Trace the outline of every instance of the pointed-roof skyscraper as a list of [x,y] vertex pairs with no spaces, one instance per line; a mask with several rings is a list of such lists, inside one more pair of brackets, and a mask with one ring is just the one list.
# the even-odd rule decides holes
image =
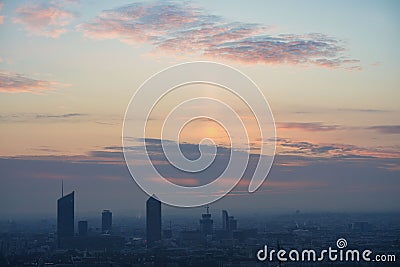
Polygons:
[[74,191],[69,194],[65,196],[64,197],[62,192],[62,196],[57,202],[57,231],[58,243],[60,247],[61,241],[62,239],[66,237],[73,237],[74,235]]
[[147,200],[146,205],[146,237],[148,246],[150,246],[154,244],[154,242],[161,240],[161,202],[157,199],[158,198],[154,195]]

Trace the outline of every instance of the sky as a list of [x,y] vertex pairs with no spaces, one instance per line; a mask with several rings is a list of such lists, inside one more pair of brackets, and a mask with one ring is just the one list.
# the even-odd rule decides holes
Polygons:
[[[47,1],[0,1],[0,212],[8,217],[39,214],[54,215],[62,179],[67,191],[76,190],[76,210],[81,213],[110,209],[120,213],[141,214],[146,196],[131,178],[122,155],[121,135],[125,111],[133,94],[147,78],[172,65],[197,60],[218,62],[239,69],[256,83],[268,101],[275,120],[277,151],[271,171],[263,185],[253,195],[246,192],[250,174],[226,197],[213,204],[214,208],[227,208],[243,211],[293,211],[298,209],[308,211],[399,211],[400,165],[400,75],[400,53],[398,47],[400,40],[400,4],[396,1],[233,1],[228,4],[223,1],[79,1],[75,0]],[[151,115],[148,126],[149,145],[155,156],[159,155],[160,128],[166,115],[176,104],[194,96],[215,97],[229,103],[245,121],[253,145],[258,139],[257,132],[243,103],[223,89],[205,85],[193,85],[180,88],[165,97]],[[221,149],[219,160],[223,162],[229,154],[227,133],[214,122],[200,120],[186,125],[178,142],[185,143],[188,154],[197,154],[197,143],[204,137],[212,138]],[[167,159],[160,157],[153,162],[170,180],[183,185],[201,185],[219,173],[219,166],[197,177],[185,175],[164,167]],[[201,106],[192,108],[206,111],[208,107]]]

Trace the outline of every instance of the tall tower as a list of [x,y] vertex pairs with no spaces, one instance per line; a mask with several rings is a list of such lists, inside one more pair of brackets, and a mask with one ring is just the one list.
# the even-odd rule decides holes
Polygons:
[[88,232],[88,221],[79,221],[78,224],[78,232],[79,236],[87,236]]
[[73,237],[74,235],[74,191],[66,196],[62,196],[57,202],[57,232],[58,240],[59,246],[61,241],[61,240],[66,237]]
[[107,234],[111,233],[112,227],[112,212],[109,210],[103,210],[102,215],[102,233],[106,233]]
[[233,217],[235,216],[229,216],[228,221],[228,231],[232,231],[237,230],[237,220]]
[[202,214],[202,219],[200,219],[200,229],[202,233],[206,235],[211,234],[212,234],[213,228],[213,220],[211,219],[211,215],[209,212],[209,206],[206,206],[206,214]]
[[223,210],[222,213],[222,229],[227,232],[231,232],[232,231],[237,230],[237,220],[233,217],[235,216],[229,216],[228,212],[225,210]]
[[161,202],[157,199],[155,195],[154,195],[148,199],[146,203],[146,233],[148,247],[154,244],[154,242],[161,240]]
[[229,216],[227,211],[226,210],[222,210],[222,229],[225,231],[229,231],[229,224],[228,226],[229,220]]

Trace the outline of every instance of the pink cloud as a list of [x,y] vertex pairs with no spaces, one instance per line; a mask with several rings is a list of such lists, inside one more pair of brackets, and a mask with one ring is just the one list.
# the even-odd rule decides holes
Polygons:
[[[1,25],[4,21],[4,16],[0,16],[0,23]],[[3,7],[3,3],[1,1],[0,3],[0,11],[1,11]]]
[[17,93],[26,92],[40,94],[45,92],[54,90],[58,88],[67,86],[68,85],[53,81],[40,80],[28,77],[18,73],[0,70],[0,92],[11,93]]
[[39,4],[34,2],[28,2],[18,7],[15,11],[17,15],[13,20],[13,22],[23,25],[29,34],[33,35],[44,36],[52,38],[56,38],[67,31],[66,26],[71,22],[74,17],[74,14],[70,12],[63,9],[63,8],[52,3],[43,3]]
[[166,178],[166,179],[175,184],[183,186],[198,186],[199,184],[199,180],[194,178]]
[[189,11],[178,5],[165,3],[161,4],[150,3],[146,4],[137,3],[124,7],[104,11],[91,22],[78,25],[78,29],[83,31],[84,35],[88,37],[100,39],[119,39],[123,42],[128,43],[139,43],[147,41],[155,41],[161,36],[166,36],[172,32],[183,28],[186,23],[195,23],[198,19],[195,11]]
[[219,16],[210,15],[204,10],[195,6],[181,3],[161,2],[153,2],[151,3],[136,3],[104,11],[92,20],[86,23],[81,24],[77,27],[88,37],[98,39],[117,39],[123,42],[131,44],[150,43],[154,48],[154,53],[164,52],[170,54],[187,54],[205,57],[226,59],[247,64],[276,64],[309,65],[328,68],[344,68],[353,70],[360,69],[359,60],[346,58],[344,43],[336,38],[318,33],[298,35],[294,34],[271,34],[272,27],[253,23],[231,22]]
[[[184,177],[176,178],[170,177],[166,177],[164,178],[174,184],[182,186],[198,186],[200,183],[198,179],[194,178],[182,178]],[[153,178],[147,178],[148,180],[156,183],[160,183],[164,181],[161,178],[157,177],[156,178],[152,177]]]

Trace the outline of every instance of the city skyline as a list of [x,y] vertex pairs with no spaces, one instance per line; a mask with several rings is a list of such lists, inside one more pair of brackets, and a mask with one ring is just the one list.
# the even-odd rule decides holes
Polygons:
[[[72,240],[79,237],[81,239],[88,238],[89,234],[89,225],[90,220],[75,220],[75,205],[74,201],[75,195],[75,190],[64,196],[63,191],[63,184],[62,187],[62,197],[57,200],[57,246],[60,248],[68,248],[72,244],[76,244]],[[146,240],[146,246],[149,248],[160,245],[161,239],[172,239],[172,220],[168,226],[162,226],[163,217],[162,216],[162,204],[154,194],[146,200]],[[237,230],[237,221],[233,216],[229,216],[227,210],[222,210],[221,224],[216,228],[211,214],[209,211],[210,205],[203,206],[207,212],[202,214],[197,227],[197,232],[203,236],[214,235],[216,231],[222,231],[226,236],[232,235],[232,232]],[[96,234],[106,237],[109,236],[115,236],[112,229],[112,211],[104,209],[101,213],[101,231]],[[168,238],[163,234],[167,230],[171,231]],[[75,224],[78,226],[75,232]],[[90,235],[93,236],[91,231]]]
[[[37,222],[29,221],[0,221],[1,230],[0,237],[0,266],[38,266],[70,264],[80,266],[104,266],[104,264],[123,264],[129,266],[145,265],[202,266],[220,266],[224,264],[236,264],[242,266],[259,266],[260,262],[266,261],[274,265],[283,262],[288,266],[297,266],[299,261],[304,262],[310,266],[328,266],[338,260],[342,266],[352,266],[356,261],[358,266],[369,266],[372,261],[384,261],[386,266],[396,266],[400,246],[398,235],[400,230],[398,214],[303,214],[298,210],[293,214],[243,217],[239,228],[235,216],[230,216],[227,210],[222,210],[220,223],[215,224],[209,205],[204,206],[205,211],[197,221],[187,216],[165,219],[162,214],[162,203],[153,195],[147,199],[145,224],[142,220],[118,220],[117,224],[112,224],[112,211],[106,210],[98,213],[101,223],[101,227],[92,224],[92,219],[75,221],[74,191],[64,196],[63,184],[61,197],[57,201],[57,225],[43,218]],[[281,259],[282,255],[276,258],[271,255],[279,250],[289,251],[289,261]],[[332,242],[337,239],[335,248],[325,257],[322,248],[327,247],[331,251]],[[344,258],[337,258],[338,249],[346,249]],[[368,256],[356,254],[355,249],[369,252]],[[303,254],[304,251],[318,253],[318,260],[310,254]],[[299,252],[293,257],[294,248]],[[76,222],[79,230],[73,230]],[[164,223],[169,219],[169,225]]]

